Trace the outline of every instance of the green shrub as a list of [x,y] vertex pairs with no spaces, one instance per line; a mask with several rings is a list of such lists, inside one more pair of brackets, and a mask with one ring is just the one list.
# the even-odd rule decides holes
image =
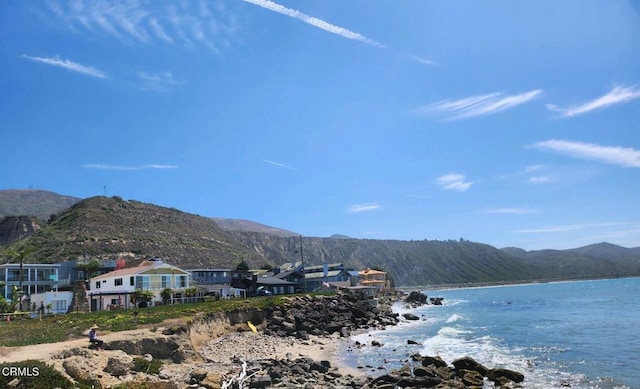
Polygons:
[[134,357],[134,365],[133,370],[140,372],[143,372],[149,374],[158,375],[159,371],[163,364],[162,360],[156,359],[152,359],[154,360],[149,361],[141,357]]

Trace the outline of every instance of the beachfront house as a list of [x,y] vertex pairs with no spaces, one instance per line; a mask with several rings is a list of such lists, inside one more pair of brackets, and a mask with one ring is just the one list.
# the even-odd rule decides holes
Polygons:
[[91,278],[87,295],[90,302],[91,311],[132,308],[137,306],[136,291],[150,291],[153,295],[150,305],[156,304],[162,301],[161,292],[166,289],[171,289],[173,293],[173,300],[185,297],[184,292],[190,285],[188,272],[184,270],[166,263],[158,259],[152,259],[140,262],[137,266],[126,267]]
[[51,313],[56,314],[64,314],[68,313],[72,303],[73,297],[73,292],[69,291],[59,291],[49,291],[42,293],[38,293],[30,295],[30,311],[35,312],[41,311],[42,314],[47,314]]
[[359,272],[360,285],[365,286],[373,287],[378,290],[384,289],[387,285],[387,273],[383,271],[376,270],[368,268]]
[[225,299],[227,298],[246,297],[246,291],[245,289],[232,286],[232,281],[238,276],[238,272],[228,268],[217,269],[200,268],[196,269],[191,269],[187,270],[190,274],[192,286],[195,286],[201,294],[208,296],[214,296]]
[[345,282],[349,281],[349,272],[342,263],[330,263],[332,264],[324,263],[326,264],[315,266],[309,266],[304,268],[307,290],[311,291],[322,288],[328,284],[336,284],[340,285]]
[[10,299],[14,286],[18,288],[22,284],[22,291],[24,296],[29,296],[33,294],[56,290],[62,287],[68,287],[70,284],[70,280],[66,278],[61,279],[59,276],[61,272],[61,264],[23,264],[21,271],[19,263],[9,263],[0,265],[0,283],[3,284],[0,288],[0,297]]

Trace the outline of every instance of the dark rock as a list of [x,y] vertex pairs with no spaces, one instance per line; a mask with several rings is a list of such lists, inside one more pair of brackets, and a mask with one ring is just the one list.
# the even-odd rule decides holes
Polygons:
[[478,372],[483,377],[487,375],[487,369],[482,365],[478,362],[472,358],[467,356],[462,358],[457,359],[452,362],[453,365],[457,371],[464,370],[470,370]]
[[410,345],[418,345],[420,344],[416,341],[409,339],[408,341],[407,339],[407,344]]
[[411,321],[419,320],[419,317],[413,314],[409,313],[404,313],[402,316],[407,320],[413,320]]
[[495,368],[497,369],[489,369],[486,374],[488,378],[492,381],[496,382],[502,377],[507,378],[507,379],[516,383],[524,382],[524,376],[522,373],[507,369]]
[[381,347],[382,345],[379,341],[375,340],[372,340],[371,343],[372,346],[377,347]]
[[432,365],[436,367],[436,368],[441,367],[447,367],[447,364],[441,357],[437,356],[434,357],[430,356],[424,356],[426,357],[422,357],[421,361],[423,366],[427,366]]
[[405,298],[405,302],[412,304],[422,305],[427,303],[427,296],[420,292],[417,291],[413,291]]
[[482,387],[483,383],[484,376],[475,370],[471,370],[459,369],[458,372],[458,376],[466,386],[478,386]]

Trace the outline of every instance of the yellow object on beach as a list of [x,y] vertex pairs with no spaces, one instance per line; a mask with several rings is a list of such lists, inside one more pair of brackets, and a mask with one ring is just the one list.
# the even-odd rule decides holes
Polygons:
[[257,333],[257,329],[254,324],[250,321],[247,322],[247,323],[250,329],[255,333]]

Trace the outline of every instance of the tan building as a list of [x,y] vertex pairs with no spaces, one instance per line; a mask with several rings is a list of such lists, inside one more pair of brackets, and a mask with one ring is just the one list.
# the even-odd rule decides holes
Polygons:
[[387,285],[387,274],[386,272],[370,269],[366,269],[359,272],[360,281],[360,285],[365,286],[369,286],[374,287],[378,289],[384,289]]

